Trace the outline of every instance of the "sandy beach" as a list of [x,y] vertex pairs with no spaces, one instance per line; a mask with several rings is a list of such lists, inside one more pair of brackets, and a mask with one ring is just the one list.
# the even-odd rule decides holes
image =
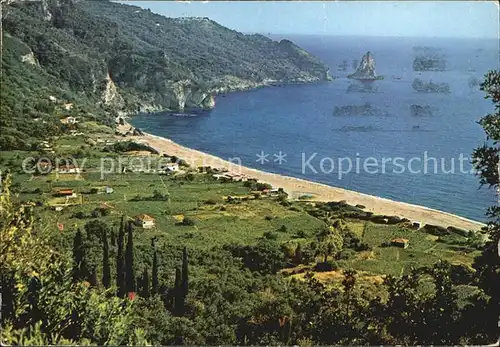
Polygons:
[[[364,205],[366,211],[370,211],[376,214],[397,216],[407,218],[414,222],[436,225],[446,227],[451,226],[467,230],[479,230],[485,224],[445,212],[421,206],[392,200],[313,182],[297,178],[270,173],[238,165],[209,154],[185,147],[165,138],[145,133],[141,136],[128,136],[135,141],[146,144],[155,149],[160,153],[181,158],[194,167],[203,166],[208,166],[227,169],[233,172],[270,184],[275,188],[283,188],[289,195],[293,200],[304,195],[311,195],[315,201],[345,201],[351,205]],[[122,127],[129,127],[128,124]]]

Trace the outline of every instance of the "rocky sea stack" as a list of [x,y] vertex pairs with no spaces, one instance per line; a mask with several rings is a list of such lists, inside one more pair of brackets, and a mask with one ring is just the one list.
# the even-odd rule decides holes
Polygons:
[[353,79],[365,81],[378,80],[384,79],[382,76],[378,76],[375,70],[375,61],[369,50],[362,58],[360,63],[355,72],[347,76],[348,78]]

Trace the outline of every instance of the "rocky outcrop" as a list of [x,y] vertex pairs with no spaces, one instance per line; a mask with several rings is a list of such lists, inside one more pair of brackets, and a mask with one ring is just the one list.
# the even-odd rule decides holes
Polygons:
[[212,95],[208,91],[203,89],[195,84],[189,80],[182,80],[184,81],[175,82],[172,87],[172,90],[175,98],[176,104],[173,108],[177,110],[183,110],[186,108],[212,108],[216,105]]
[[28,64],[35,66],[38,66],[38,62],[35,57],[33,53],[34,52],[32,52],[25,55],[21,56],[21,61]]
[[362,58],[360,62],[358,67],[354,73],[349,75],[348,78],[359,80],[376,80],[383,79],[383,76],[378,76],[375,70],[375,61],[369,50]]
[[215,97],[211,94],[209,95],[207,95],[203,100],[202,104],[201,104],[203,108],[209,109],[214,108],[216,104],[215,99]]
[[120,108],[123,108],[124,104],[124,101],[121,95],[118,93],[117,88],[113,81],[111,77],[108,72],[106,77],[104,90],[102,94],[102,102],[107,106],[112,106]]

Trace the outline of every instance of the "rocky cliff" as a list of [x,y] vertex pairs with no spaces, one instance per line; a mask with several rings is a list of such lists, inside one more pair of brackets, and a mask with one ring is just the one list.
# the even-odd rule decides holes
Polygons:
[[348,78],[360,80],[374,80],[383,79],[383,76],[378,76],[375,70],[375,61],[369,50],[362,58],[360,63],[355,72],[349,75]]

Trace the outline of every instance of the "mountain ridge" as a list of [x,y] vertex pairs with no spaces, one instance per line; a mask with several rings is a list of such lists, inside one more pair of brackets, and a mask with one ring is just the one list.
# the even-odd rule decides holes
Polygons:
[[[129,115],[134,113],[214,107],[216,94],[250,89],[277,83],[309,83],[329,80],[328,68],[318,59],[288,40],[278,42],[259,34],[246,35],[225,27],[207,18],[168,18],[139,7],[107,1],[64,0],[11,1],[5,6],[6,14],[2,22],[5,35],[2,60],[2,81],[10,87],[4,111],[13,114],[20,95],[29,110],[41,111],[35,105],[40,102],[45,103],[49,95],[84,106],[81,113],[89,113],[108,124],[117,115]],[[30,75],[31,85],[19,87],[26,75]],[[14,127],[7,119],[2,119],[3,125]],[[23,55],[18,52],[18,46],[24,47]],[[14,97],[14,90],[24,90]]]

